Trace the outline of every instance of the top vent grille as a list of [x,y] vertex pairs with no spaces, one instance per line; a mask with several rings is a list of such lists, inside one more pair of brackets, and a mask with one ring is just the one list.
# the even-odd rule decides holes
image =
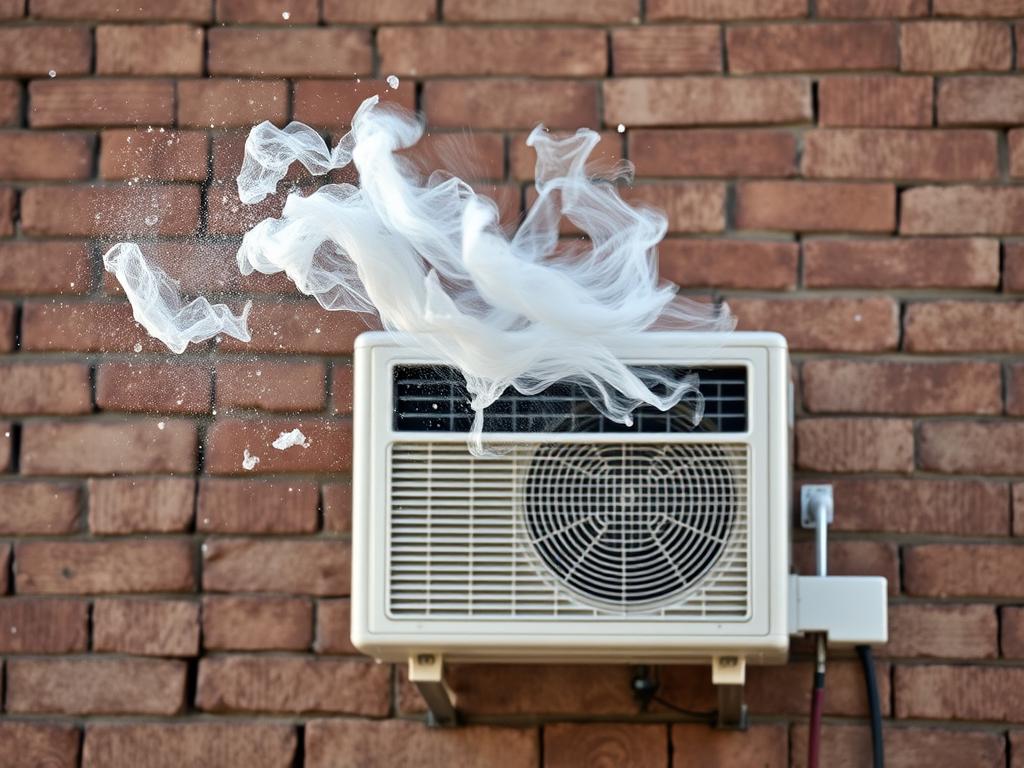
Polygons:
[[[628,427],[606,418],[591,404],[582,388],[572,384],[556,384],[536,394],[524,395],[511,388],[484,411],[484,432],[536,433],[541,432],[586,433],[613,433],[744,432],[747,428],[747,371],[743,366],[705,368],[667,368],[666,372],[679,379],[690,374],[698,375],[698,388],[704,400],[703,419],[694,426],[692,419],[695,398],[687,398],[665,413],[649,405],[635,410],[633,425]],[[473,416],[463,377],[452,367],[426,365],[395,366],[393,382],[394,430],[402,432],[467,432],[472,428]]]

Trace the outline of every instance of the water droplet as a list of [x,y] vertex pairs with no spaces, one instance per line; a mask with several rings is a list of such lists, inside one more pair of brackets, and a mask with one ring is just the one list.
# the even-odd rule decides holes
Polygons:
[[620,123],[617,127],[617,132],[621,134],[625,132],[626,128],[624,124]]
[[290,12],[286,11],[283,11],[281,15],[284,20],[288,20],[290,17]]
[[50,71],[49,69],[48,76],[51,78],[55,78],[57,73],[56,72],[56,71],[51,69]]
[[386,79],[388,86],[393,89],[397,89],[400,84],[400,80],[397,76],[393,75],[389,75]]
[[139,353],[141,353],[142,349],[142,344],[137,342],[133,347],[134,352]]
[[158,422],[157,426],[159,430],[164,430],[167,424],[163,421],[159,421],[161,422]]
[[145,217],[145,222],[147,226],[152,226],[156,224],[158,220],[158,217],[154,215],[149,216]]

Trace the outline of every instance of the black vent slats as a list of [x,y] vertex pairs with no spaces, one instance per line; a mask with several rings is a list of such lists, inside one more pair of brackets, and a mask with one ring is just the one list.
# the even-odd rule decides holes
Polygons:
[[[704,404],[704,416],[697,425],[693,425],[694,398],[685,398],[674,408],[664,412],[648,405],[634,411],[634,424],[628,427],[606,418],[590,403],[581,387],[571,384],[556,384],[534,395],[524,395],[511,388],[484,412],[484,432],[535,433],[539,432],[606,433],[744,432],[747,428],[747,372],[745,367],[724,367],[667,369],[675,378],[696,373]],[[401,432],[467,432],[472,428],[473,416],[463,378],[456,369],[435,365],[401,365],[394,368],[393,385],[394,430]]]

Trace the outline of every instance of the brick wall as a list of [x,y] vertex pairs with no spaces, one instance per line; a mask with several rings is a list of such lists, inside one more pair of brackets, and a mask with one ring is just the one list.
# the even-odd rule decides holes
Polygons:
[[[630,695],[628,667],[455,668],[451,679],[475,725],[442,733],[421,727],[423,706],[399,671],[356,656],[347,639],[349,580],[350,350],[359,322],[300,300],[280,279],[240,277],[230,264],[237,235],[272,208],[239,211],[232,188],[247,127],[260,120],[306,120],[337,138],[358,102],[394,73],[402,82],[387,98],[424,111],[436,134],[471,129],[479,170],[511,214],[527,201],[533,161],[521,141],[532,125],[601,128],[605,156],[628,156],[639,170],[632,197],[667,209],[672,230],[660,253],[664,272],[697,294],[726,296],[745,327],[775,329],[790,337],[798,380],[797,472],[836,484],[838,509],[830,562],[837,573],[886,575],[891,588],[891,642],[878,653],[890,765],[1024,766],[1024,546],[1024,301],[1024,45],[1023,0],[0,0],[0,515],[0,765],[139,766],[594,765],[691,766],[804,764],[810,662],[802,644],[788,666],[751,671],[747,694],[755,722],[747,733],[716,733],[658,708],[640,715]],[[188,289],[253,297],[253,344],[202,344],[175,358],[145,336],[98,260],[106,243],[127,234],[144,236]],[[824,753],[828,766],[865,766],[869,747],[862,680],[848,656],[830,666]],[[712,706],[708,669],[671,668],[664,671],[664,696],[692,710]],[[240,471],[241,451],[298,424],[314,447],[265,457],[251,475]],[[797,531],[794,562],[810,567],[810,543]]]

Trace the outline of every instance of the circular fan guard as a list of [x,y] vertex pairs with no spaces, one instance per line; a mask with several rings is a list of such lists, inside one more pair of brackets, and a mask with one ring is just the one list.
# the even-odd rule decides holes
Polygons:
[[559,582],[583,599],[621,606],[639,606],[679,595],[697,584],[721,557],[737,514],[738,490],[730,464],[722,449],[712,444],[635,445],[623,444],[544,444],[535,451],[526,474],[523,512],[526,530],[536,552]]

